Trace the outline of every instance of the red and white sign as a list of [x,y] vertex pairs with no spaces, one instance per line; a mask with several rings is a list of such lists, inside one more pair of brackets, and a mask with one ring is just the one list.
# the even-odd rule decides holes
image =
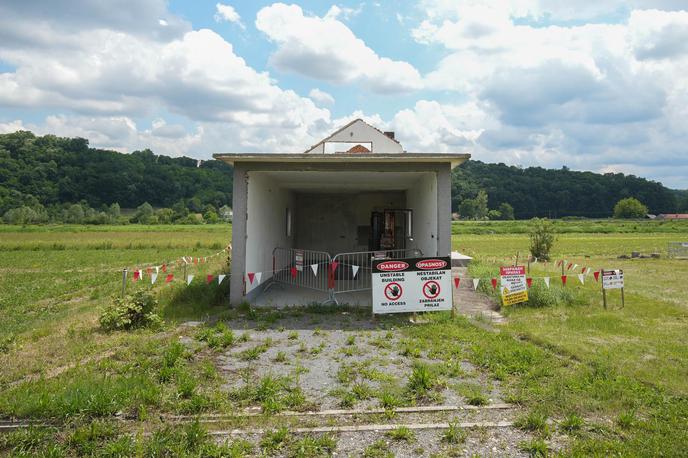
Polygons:
[[602,270],[602,283],[603,289],[624,289],[624,275],[623,270]]
[[379,314],[388,313],[411,312],[443,310],[452,310],[452,282],[449,258],[414,258],[412,259],[382,260],[374,260],[372,276],[373,313]]

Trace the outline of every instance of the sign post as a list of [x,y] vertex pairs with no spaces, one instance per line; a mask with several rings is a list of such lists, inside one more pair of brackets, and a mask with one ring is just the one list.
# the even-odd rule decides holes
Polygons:
[[623,270],[618,269],[614,270],[607,270],[601,269],[602,282],[603,302],[604,309],[607,309],[607,302],[606,291],[613,289],[621,289],[621,298],[622,308],[625,307],[624,292],[624,275]]
[[451,282],[451,265],[449,256],[435,258],[411,258],[387,260],[373,260],[372,273],[373,314],[453,310],[452,300],[453,294]]
[[506,267],[500,267],[500,290],[502,301],[504,306],[528,301],[528,294],[525,266],[508,266]]

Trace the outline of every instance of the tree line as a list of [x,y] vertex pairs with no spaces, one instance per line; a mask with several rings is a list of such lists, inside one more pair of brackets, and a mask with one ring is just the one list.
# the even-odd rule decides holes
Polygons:
[[63,138],[52,135],[36,136],[27,130],[0,135],[0,215],[4,221],[19,224],[54,222],[95,224],[138,223],[195,223],[220,221],[227,218],[232,198],[232,168],[221,161],[200,162],[188,157],[173,158],[155,154],[148,149],[127,154],[89,147],[88,140],[81,138]]
[[[102,224],[125,223],[196,223],[222,221],[231,218],[232,186],[232,167],[222,162],[213,160],[200,163],[195,159],[185,157],[173,158],[155,154],[147,149],[129,154],[89,147],[88,140],[81,138],[65,138],[52,135],[37,136],[27,130],[0,135],[0,214],[5,222],[21,224],[56,222]],[[671,190],[659,183],[631,175],[572,171],[565,167],[555,170],[536,167],[523,168],[471,160],[454,170],[452,176],[452,210],[465,218],[484,219],[504,219],[542,217],[556,218],[565,216],[596,217],[611,217],[615,204],[622,199],[632,197],[643,203],[651,213],[688,212],[688,191]]]

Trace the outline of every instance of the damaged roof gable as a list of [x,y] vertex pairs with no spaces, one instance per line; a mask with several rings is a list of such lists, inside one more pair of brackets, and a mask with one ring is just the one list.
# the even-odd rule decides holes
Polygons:
[[[385,133],[367,123],[360,119],[355,119],[315,145],[304,152],[307,153],[325,154],[325,143],[351,143],[355,148],[355,145],[367,144],[371,145],[370,152],[383,154],[400,153],[404,152],[402,145],[394,139],[394,133]],[[361,150],[356,152],[365,152]]]

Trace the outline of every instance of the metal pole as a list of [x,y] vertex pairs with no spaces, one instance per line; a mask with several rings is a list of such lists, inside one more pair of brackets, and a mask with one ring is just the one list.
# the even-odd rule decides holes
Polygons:
[[126,288],[127,273],[128,271],[125,267],[122,272],[122,292],[121,294],[123,298],[125,296]]

